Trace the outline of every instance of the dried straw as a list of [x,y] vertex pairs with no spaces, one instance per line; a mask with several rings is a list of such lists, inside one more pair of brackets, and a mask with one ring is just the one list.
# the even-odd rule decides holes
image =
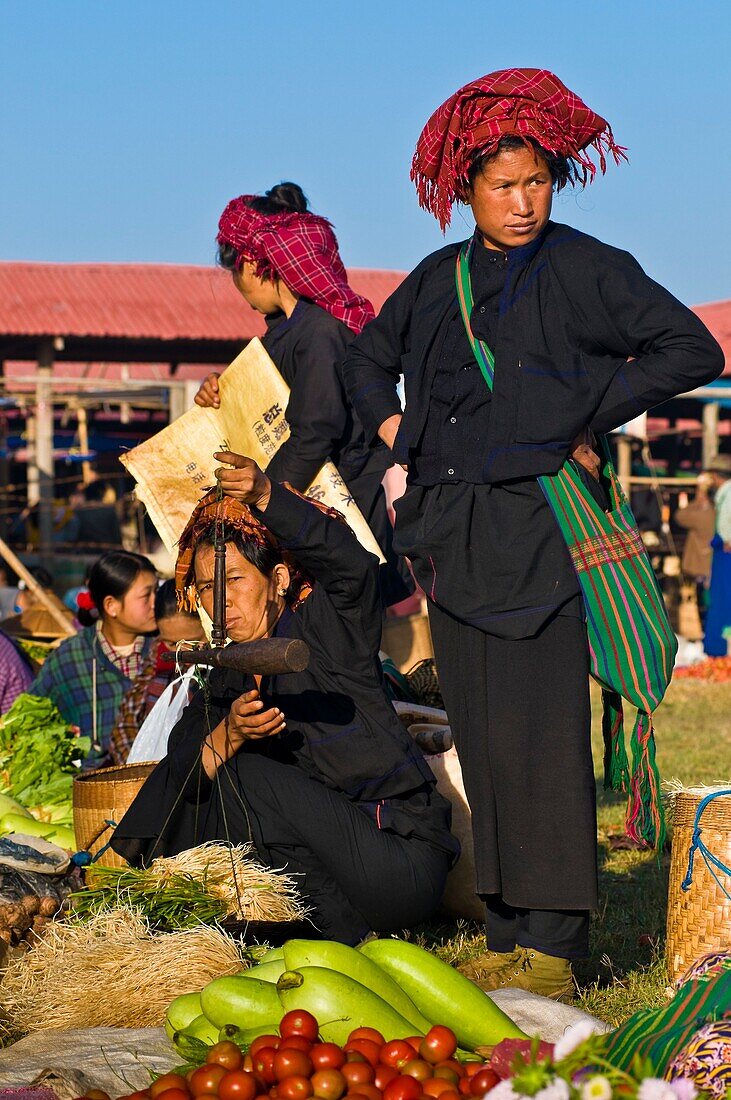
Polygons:
[[227,903],[227,915],[240,920],[280,922],[302,919],[307,912],[298,895],[297,888],[293,877],[265,867],[254,858],[252,844],[233,846],[210,842],[169,857],[161,857],[154,860],[146,873],[150,881],[157,881],[162,889],[166,876],[178,874],[201,880],[209,893]]
[[0,1022],[7,1033],[15,1034],[45,1030],[112,1026],[135,1028],[160,1026],[171,1001],[180,994],[199,990],[214,978],[238,972],[244,966],[235,941],[221,931],[204,925],[191,930],[171,933],[153,933],[143,917],[126,909],[102,913],[83,923],[50,922],[31,951],[9,963],[0,986]]
[[718,781],[709,785],[689,786],[677,778],[662,781],[662,793],[666,808],[666,814],[669,826],[673,824],[676,800],[682,794],[700,799],[713,792],[731,788],[731,779],[724,781]]

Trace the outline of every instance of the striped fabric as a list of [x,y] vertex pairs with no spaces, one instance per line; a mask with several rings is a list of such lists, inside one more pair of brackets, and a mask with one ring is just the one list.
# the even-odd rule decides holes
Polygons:
[[[602,437],[603,475],[610,492],[610,510],[605,512],[586,489],[572,461],[568,460],[557,474],[537,478],[566,542],[579,581],[585,605],[592,674],[604,690],[605,786],[629,793],[626,827],[627,835],[639,844],[662,847],[665,835],[651,715],[661,702],[671,678],[677,644],[649,558],[614,469],[606,440]],[[469,264],[474,238],[463,245],[457,259],[456,284],[461,313],[474,354],[489,388],[493,388],[494,358],[488,346],[473,336],[470,325],[473,302]],[[622,698],[638,708],[632,739],[632,765],[630,770],[624,742]]]
[[638,1011],[617,1029],[596,1040],[595,1051],[618,1069],[629,1071],[636,1057],[648,1061],[655,1075],[669,1077],[674,1076],[672,1063],[701,1029],[709,1023],[731,1017],[731,969],[725,969],[711,977],[688,982],[681,987],[667,1006],[659,1009]]

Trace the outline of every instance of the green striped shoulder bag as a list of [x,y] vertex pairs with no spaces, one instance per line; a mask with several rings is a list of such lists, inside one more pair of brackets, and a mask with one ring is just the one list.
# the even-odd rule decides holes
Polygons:
[[[662,848],[666,830],[660,797],[652,714],[662,700],[671,678],[677,644],[647,552],[613,465],[606,439],[600,436],[603,479],[609,490],[610,508],[605,512],[586,488],[572,461],[568,459],[557,474],[537,477],[568,548],[581,589],[586,615],[591,673],[602,688],[605,755],[605,787],[628,793],[626,832],[639,845]],[[456,286],[461,313],[472,349],[488,388],[493,389],[494,358],[488,344],[474,337],[469,323],[473,305],[469,261],[474,238],[461,247],[456,264]],[[622,699],[638,708],[631,739],[631,768],[625,744]]]

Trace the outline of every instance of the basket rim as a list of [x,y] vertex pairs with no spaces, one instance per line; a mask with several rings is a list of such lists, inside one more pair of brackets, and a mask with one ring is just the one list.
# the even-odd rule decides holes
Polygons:
[[[116,765],[104,768],[92,769],[75,776],[74,783],[99,782],[118,782],[122,783],[139,780],[142,774],[150,775],[158,763],[153,761],[147,762],[143,761],[130,764]],[[140,769],[146,769],[146,772],[141,772]]]

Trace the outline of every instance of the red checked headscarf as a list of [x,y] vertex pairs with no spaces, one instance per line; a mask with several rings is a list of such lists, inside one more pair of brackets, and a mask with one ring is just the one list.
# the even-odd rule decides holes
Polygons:
[[229,244],[236,249],[238,268],[246,261],[254,262],[256,275],[282,279],[293,292],[316,303],[357,333],[376,315],[370,302],[353,291],[349,285],[331,223],[324,218],[308,212],[287,211],[271,215],[258,213],[249,204],[255,196],[243,195],[228,203],[219,221],[218,244]]
[[435,215],[444,231],[450,221],[453,202],[464,200],[468,183],[468,171],[475,157],[493,152],[502,137],[512,135],[535,140],[544,150],[569,159],[573,178],[584,184],[596,174],[596,166],[585,151],[590,145],[598,152],[601,171],[606,170],[606,153],[611,152],[616,162],[626,158],[623,148],[615,143],[611,128],[603,118],[591,110],[549,70],[512,68],[489,74],[462,87],[434,112],[421,133],[412,163],[411,178],[416,184],[420,205]]

